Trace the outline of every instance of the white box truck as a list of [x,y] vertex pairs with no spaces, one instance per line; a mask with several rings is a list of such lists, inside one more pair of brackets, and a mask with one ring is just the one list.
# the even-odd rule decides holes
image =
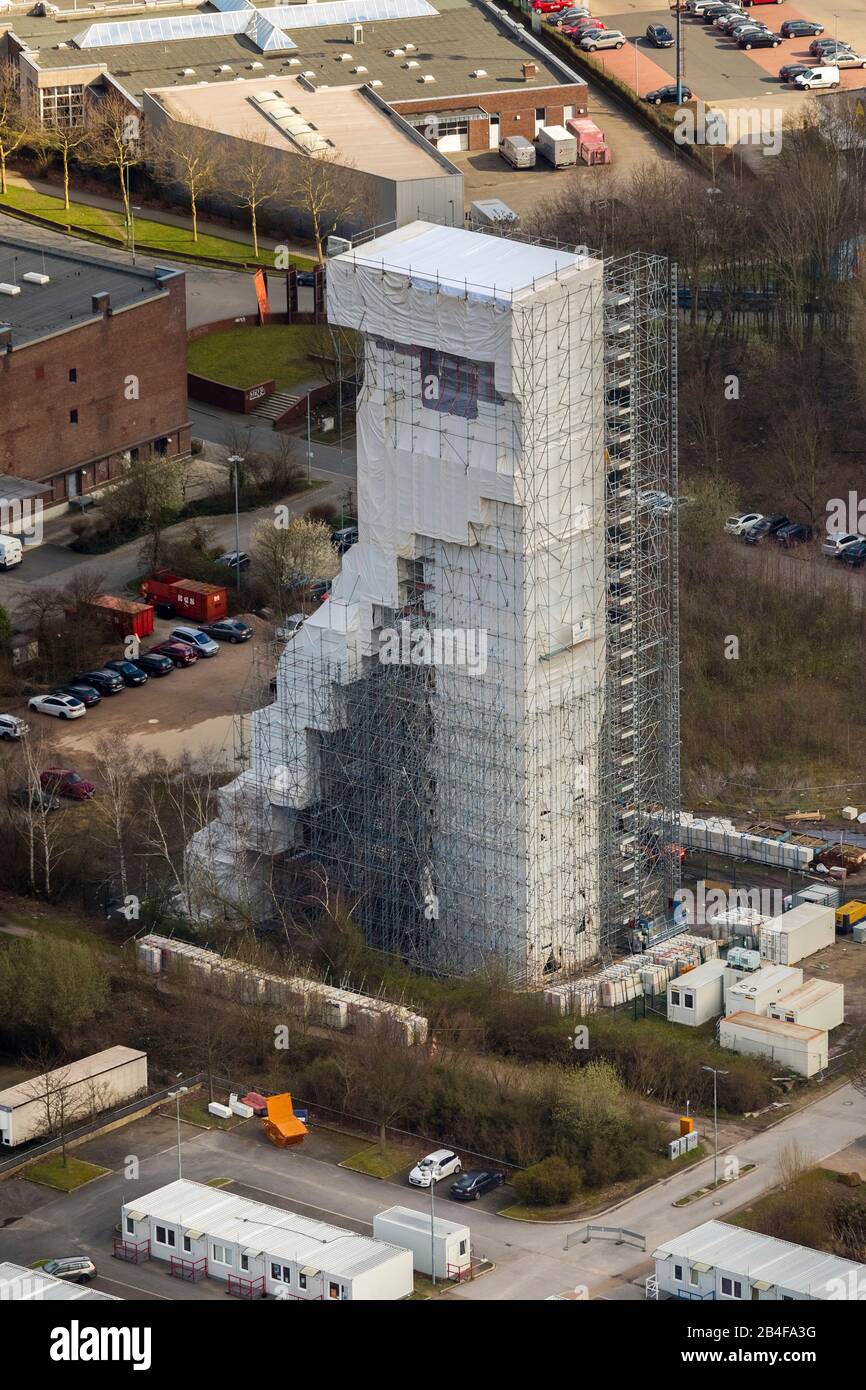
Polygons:
[[802,903],[782,915],[771,919],[760,927],[760,947],[762,956],[767,960],[783,965],[793,965],[827,946],[834,944],[836,937],[835,913],[832,907],[813,903]]
[[536,145],[539,153],[555,168],[567,167],[577,164],[577,140],[563,126],[543,126],[539,129],[536,139]]
[[532,143],[523,136],[508,136],[499,143],[499,152],[502,158],[514,168],[519,169],[534,167],[536,162],[536,150]]
[[414,1270],[428,1275],[432,1275],[434,1255],[436,1277],[441,1279],[454,1278],[471,1267],[470,1227],[436,1215],[432,1234],[430,1213],[395,1205],[373,1217],[373,1238],[412,1251]]
[[16,537],[0,535],[0,570],[8,570],[21,564],[23,559],[23,549],[21,541]]

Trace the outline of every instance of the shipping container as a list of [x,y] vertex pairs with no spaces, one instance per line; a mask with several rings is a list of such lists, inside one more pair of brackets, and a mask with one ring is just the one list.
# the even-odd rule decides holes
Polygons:
[[577,141],[563,126],[542,126],[538,131],[535,142],[538,152],[555,168],[566,167],[577,164]]
[[163,569],[142,583],[140,591],[144,597],[176,614],[201,622],[212,622],[227,615],[227,588],[179,577]]
[[841,1025],[844,1020],[844,986],[840,983],[815,979],[811,979],[777,1002],[770,1005],[768,1013],[770,1017],[808,1027],[819,1028],[829,1031]]
[[154,609],[152,604],[139,602],[110,595],[99,595],[89,601],[85,606],[109,623],[117,635],[122,638],[132,635],[142,638],[150,635],[154,629]]
[[772,918],[760,928],[760,947],[762,956],[767,960],[782,965],[792,965],[835,942],[836,925],[834,912],[831,907],[810,903],[803,903],[778,917]]
[[800,1075],[811,1077],[828,1065],[828,1036],[826,1030],[809,1027],[748,1013],[737,1013],[722,1019],[720,1027],[720,1046],[737,1053],[763,1057],[776,1067],[783,1066]]
[[374,1238],[410,1250],[415,1270],[426,1275],[432,1275],[434,1255],[436,1277],[440,1279],[453,1278],[471,1268],[471,1253],[470,1230],[465,1224],[437,1216],[432,1230],[430,1214],[401,1206],[394,1206],[374,1216],[373,1227]]
[[0,1091],[0,1143],[9,1148],[46,1136],[51,1128],[50,1119],[62,1107],[69,1130],[84,1124],[96,1115],[126,1102],[147,1091],[147,1053],[117,1045]]

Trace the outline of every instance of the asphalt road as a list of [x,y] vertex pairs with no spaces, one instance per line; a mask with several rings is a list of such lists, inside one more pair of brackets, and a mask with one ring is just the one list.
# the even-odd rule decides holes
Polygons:
[[[778,82],[756,64],[748,53],[738,48],[732,40],[700,21],[689,19],[682,22],[684,80],[706,101],[765,96],[769,88],[778,88]],[[638,47],[637,88],[642,95],[653,84],[640,81],[640,58],[644,55],[670,75],[672,82],[676,77],[675,49],[657,49],[644,38],[648,23],[661,23],[673,29],[673,19],[667,6],[637,13],[630,11],[604,15],[607,28],[618,28]],[[772,26],[776,24],[777,6],[761,6],[760,10],[771,11],[771,18],[764,21]],[[782,53],[784,45],[777,52]]]

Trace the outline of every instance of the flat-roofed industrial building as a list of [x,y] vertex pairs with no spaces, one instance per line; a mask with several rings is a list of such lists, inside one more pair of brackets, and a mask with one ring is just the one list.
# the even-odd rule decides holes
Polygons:
[[0,1091],[0,1144],[11,1147],[38,1139],[56,1129],[61,1118],[66,1131],[85,1123],[95,1115],[127,1101],[147,1090],[147,1053],[123,1046],[116,1046],[91,1055]]

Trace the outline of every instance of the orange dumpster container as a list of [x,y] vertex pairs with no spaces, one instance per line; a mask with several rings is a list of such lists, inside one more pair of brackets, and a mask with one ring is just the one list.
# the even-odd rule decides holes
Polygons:
[[267,1117],[263,1119],[263,1126],[268,1139],[277,1146],[284,1147],[301,1143],[308,1132],[303,1122],[294,1114],[291,1093],[283,1093],[267,1098]]

